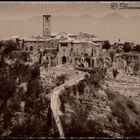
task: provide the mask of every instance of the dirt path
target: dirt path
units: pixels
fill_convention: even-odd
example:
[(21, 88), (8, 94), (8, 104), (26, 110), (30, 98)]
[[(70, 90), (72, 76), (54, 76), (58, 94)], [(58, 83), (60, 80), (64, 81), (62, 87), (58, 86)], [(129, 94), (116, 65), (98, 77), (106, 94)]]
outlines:
[(71, 79), (70, 79), (63, 84), (53, 89), (52, 93), (51, 94), (51, 109), (53, 113), (54, 118), (56, 122), (57, 127), (61, 138), (62, 136), (64, 139), (64, 134), (63, 127), (60, 120), (60, 116), (63, 115), (63, 114), (60, 109), (61, 103), (59, 97), (62, 93), (61, 91), (65, 89), (65, 86), (69, 86), (73, 85), (77, 83), (83, 79), (84, 79), (85, 73), (83, 72), (79, 72), (79, 74), (77, 75), (72, 76)]

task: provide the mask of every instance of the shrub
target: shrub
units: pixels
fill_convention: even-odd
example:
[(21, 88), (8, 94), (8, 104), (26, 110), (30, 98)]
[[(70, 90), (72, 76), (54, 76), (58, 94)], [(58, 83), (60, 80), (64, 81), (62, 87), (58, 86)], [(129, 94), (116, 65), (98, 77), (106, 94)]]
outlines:
[(59, 76), (57, 76), (56, 81), (56, 85), (58, 86), (64, 83), (66, 82), (64, 81), (68, 79), (67, 75), (63, 74)]
[(135, 62), (134, 67), (134, 74), (136, 75), (139, 71), (140, 70), (140, 66), (139, 62)]
[(89, 79), (91, 84), (95, 86), (97, 88), (99, 88), (102, 81), (103, 83), (105, 76), (105, 70), (103, 69), (96, 69), (98, 70), (94, 71), (90, 74), (90, 78)]
[(111, 57), (112, 63), (114, 61), (115, 53), (117, 53), (113, 50), (112, 49), (109, 53), (110, 59)]
[(17, 50), (18, 44), (15, 42), (11, 40), (9, 40), (4, 43), (4, 47), (3, 54), (6, 55), (11, 56), (11, 52), (15, 50)]
[(138, 52), (139, 54), (140, 52), (140, 44), (136, 44), (138, 45), (134, 46), (134, 51)]
[(78, 89), (77, 85), (74, 85), (73, 88), (73, 92), (74, 96), (76, 96), (78, 91)]
[(78, 91), (81, 96), (84, 92), (85, 86), (85, 82), (84, 81), (80, 81), (77, 86), (78, 86)]
[[(71, 105), (72, 113), (70, 116), (66, 116), (62, 119), (62, 123), (64, 127), (65, 125), (65, 135), (68, 137), (77, 137), (84, 136), (86, 128), (85, 127), (85, 122), (88, 114), (86, 109), (75, 100), (75, 98), (71, 96), (70, 98), (69, 96), (69, 104)], [(69, 120), (69, 123), (67, 123), (67, 120)]]
[(132, 100), (131, 100), (125, 96), (124, 95), (120, 95), (119, 93), (111, 91), (106, 91), (106, 95), (107, 94), (110, 101), (110, 107), (112, 111), (112, 114), (116, 116), (118, 119), (118, 121), (122, 126), (125, 132), (124, 133), (125, 136), (140, 136), (140, 134), (138, 133), (140, 130), (140, 115), (139, 117), (140, 110), (140, 106), (137, 104)]
[(105, 41), (103, 45), (103, 49), (106, 49), (108, 51), (110, 49), (111, 45), (109, 42), (110, 41)]
[(124, 52), (128, 52), (131, 51), (131, 46), (129, 42), (125, 42), (123, 48)]

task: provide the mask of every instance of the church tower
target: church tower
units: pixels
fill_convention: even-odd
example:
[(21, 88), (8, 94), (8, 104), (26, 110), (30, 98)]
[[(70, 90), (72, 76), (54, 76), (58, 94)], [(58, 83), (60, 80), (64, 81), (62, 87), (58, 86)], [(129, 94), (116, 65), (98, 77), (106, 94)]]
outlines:
[(51, 35), (51, 15), (48, 14), (44, 14), (43, 17), (43, 37), (48, 37), (48, 39)]

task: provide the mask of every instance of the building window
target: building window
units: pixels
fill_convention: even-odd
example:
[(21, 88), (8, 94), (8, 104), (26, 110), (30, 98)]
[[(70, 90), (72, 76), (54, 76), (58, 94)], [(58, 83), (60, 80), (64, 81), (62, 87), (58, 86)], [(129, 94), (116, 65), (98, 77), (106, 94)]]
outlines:
[(66, 56), (63, 56), (62, 59), (62, 64), (65, 64), (67, 61)]
[(68, 45), (68, 43), (61, 43), (62, 48), (63, 47), (67, 47)]
[(25, 50), (28, 51), (28, 47), (26, 47)]
[(33, 51), (33, 46), (30, 46), (30, 51)]
[(63, 49), (63, 52), (65, 52), (65, 49)]

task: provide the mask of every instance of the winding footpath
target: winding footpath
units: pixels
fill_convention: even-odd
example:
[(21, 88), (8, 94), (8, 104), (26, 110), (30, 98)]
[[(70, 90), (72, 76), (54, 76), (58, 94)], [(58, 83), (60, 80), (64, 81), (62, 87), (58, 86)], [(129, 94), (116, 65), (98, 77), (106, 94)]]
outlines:
[(77, 75), (76, 74), (74, 78), (67, 81), (65, 81), (65, 83), (53, 89), (51, 95), (51, 108), (53, 115), (55, 121), (59, 132), (61, 138), (64, 138), (65, 137), (63, 127), (61, 123), (60, 116), (63, 115), (63, 114), (60, 109), (61, 104), (60, 99), (61, 98), (59, 98), (62, 93), (62, 91), (66, 88), (64, 87), (68, 87), (76, 84), (80, 81), (84, 79), (86, 73), (82, 72), (78, 72), (80, 73)]

